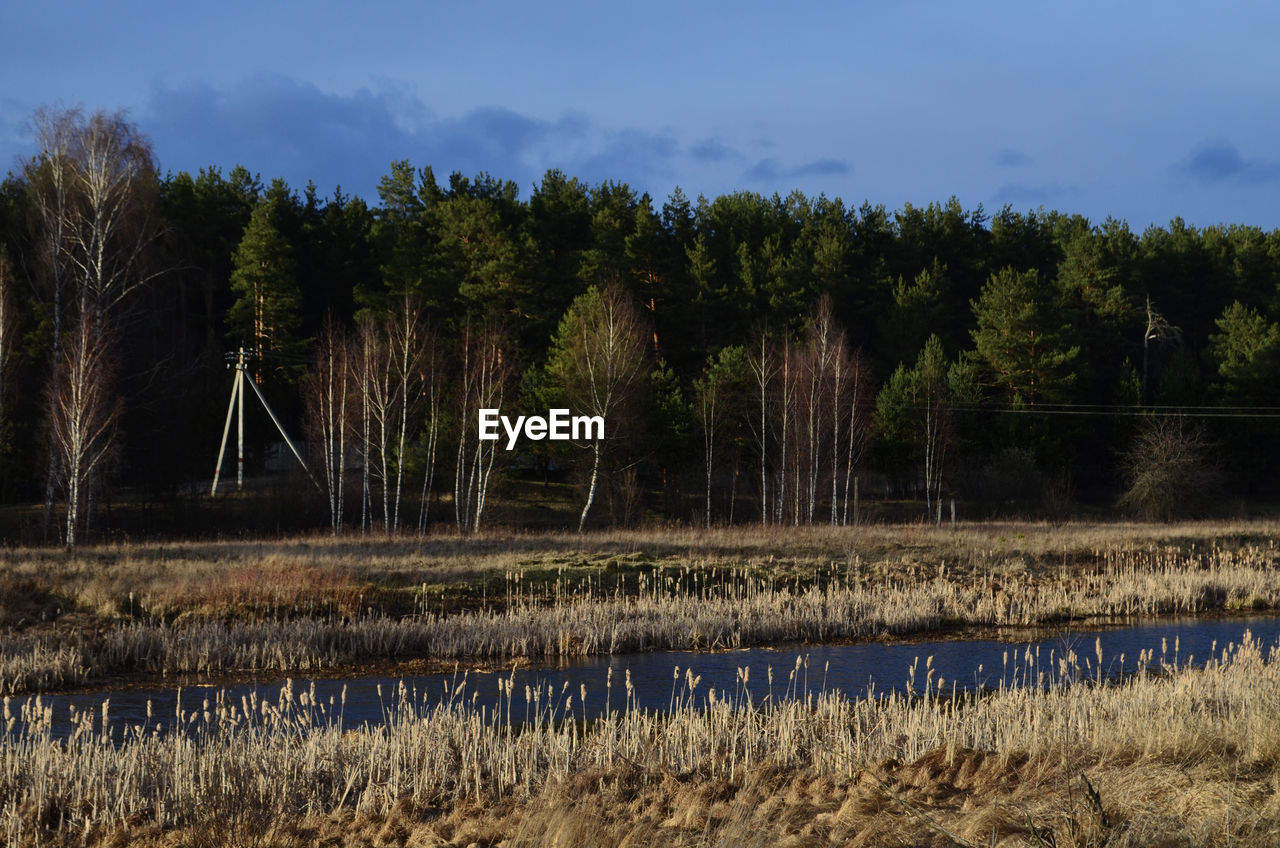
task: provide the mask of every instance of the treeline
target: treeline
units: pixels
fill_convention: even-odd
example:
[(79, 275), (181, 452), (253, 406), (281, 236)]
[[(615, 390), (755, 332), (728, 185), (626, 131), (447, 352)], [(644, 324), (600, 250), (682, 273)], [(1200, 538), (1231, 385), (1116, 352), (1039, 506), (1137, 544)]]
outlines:
[[(302, 433), (334, 527), (421, 529), (440, 520), (475, 529), (505, 479), (569, 480), (580, 486), (581, 524), (659, 520), (786, 523), (853, 522), (866, 498), (917, 500), (934, 516), (942, 502), (958, 498), (970, 514), (1062, 507), (1075, 500), (1109, 507), (1154, 469), (1195, 488), (1175, 503), (1192, 508), (1213, 482), (1245, 496), (1271, 494), (1274, 393), (1280, 367), (1280, 232), (1239, 225), (1192, 228), (1180, 220), (1136, 234), (1124, 222), (1046, 211), (964, 209), (957, 200), (895, 210), (796, 193), (688, 198), (678, 189), (661, 203), (617, 181), (591, 185), (550, 170), (524, 200), (516, 184), (484, 174), (439, 180), (430, 167), (393, 162), (373, 206), (356, 197), (263, 181), (244, 167), (161, 174), (147, 141), (119, 114), (41, 111), (33, 122), (41, 151), (0, 185), (0, 500), (47, 503), (65, 541), (74, 542), (102, 498), (165, 499), (210, 475), (231, 385), (226, 353), (243, 346), (251, 356), (249, 372), (291, 431)], [(607, 417), (606, 440), (577, 446), (525, 441), (515, 453), (476, 438), (476, 409), (543, 415), (552, 404)], [(272, 437), (263, 416), (251, 416), (250, 471), (261, 469)]]

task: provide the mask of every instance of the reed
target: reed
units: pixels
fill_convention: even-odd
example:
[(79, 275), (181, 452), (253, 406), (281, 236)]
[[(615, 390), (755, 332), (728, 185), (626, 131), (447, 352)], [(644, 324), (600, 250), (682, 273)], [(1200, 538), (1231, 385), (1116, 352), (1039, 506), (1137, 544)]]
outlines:
[[(270, 672), (294, 673), (406, 660), (532, 660), (661, 649), (709, 649), (917, 634), (952, 626), (1029, 627), (1065, 621), (1276, 608), (1280, 603), (1280, 575), (1274, 543), (1235, 528), (1225, 535), (1172, 540), (1052, 553), (1042, 541), (1019, 553), (993, 548), (945, 559), (932, 550), (867, 558), (855, 551), (840, 559), (764, 557), (743, 541), (736, 556), (712, 556), (708, 547), (667, 559), (643, 550), (608, 554), (611, 536), (595, 539), (595, 548), (548, 557), (546, 537), (538, 537), (540, 557), (470, 552), (442, 565), (426, 562), (413, 571), (403, 543), (386, 543), (385, 564), (353, 565), (352, 543), (316, 544), (314, 560), (296, 561), (267, 543), (225, 549), (221, 567), (206, 561), (204, 548), (191, 549), (192, 560), (144, 548), (88, 577), (89, 559), (82, 555), (48, 571), (59, 586), (84, 574), (91, 605), (135, 611), (109, 619), (91, 618), (97, 629), (28, 628), (0, 642), (0, 693), (47, 691), (107, 674), (136, 673), (154, 677)], [(436, 588), (442, 574), (473, 574), (465, 605), (444, 605)], [(172, 599), (199, 571), (201, 563), (223, 576), (177, 606)], [(109, 602), (95, 594), (113, 578), (136, 588)], [(38, 557), (5, 566), (34, 572), (43, 561)], [(382, 548), (362, 545), (372, 558)], [(946, 531), (914, 531), (931, 537)], [(715, 533), (698, 537), (727, 541)]]
[[(35, 698), (16, 713), (4, 702), (8, 733), (0, 744), (0, 829), (9, 845), (310, 844), (792, 844), (1273, 845), (1280, 828), (1280, 666), (1277, 648), (1246, 638), (1187, 668), (1175, 668), (1169, 656), (1151, 656), (1148, 671), (1108, 685), (1084, 658), (1066, 650), (1051, 669), (1037, 668), (1034, 655), (1012, 657), (1022, 670), (1018, 684), (970, 696), (932, 677), (916, 694), (852, 699), (830, 693), (751, 703), (742, 690), (712, 691), (686, 671), (666, 715), (635, 709), (629, 680), (615, 681), (618, 692), (514, 689), (508, 677), (496, 680), (504, 701), (495, 711), (471, 707), (475, 680), (462, 675), (451, 687), (449, 699), (433, 706), (405, 687), (389, 693), (385, 725), (345, 733), (330, 722), (342, 701), (318, 703), (313, 691), (288, 684), (273, 698), (215, 699), (180, 704), (163, 728), (115, 727), (108, 706), (73, 718), (76, 729), (64, 743), (52, 739), (50, 706)], [(626, 705), (591, 723), (579, 717), (583, 697)]]

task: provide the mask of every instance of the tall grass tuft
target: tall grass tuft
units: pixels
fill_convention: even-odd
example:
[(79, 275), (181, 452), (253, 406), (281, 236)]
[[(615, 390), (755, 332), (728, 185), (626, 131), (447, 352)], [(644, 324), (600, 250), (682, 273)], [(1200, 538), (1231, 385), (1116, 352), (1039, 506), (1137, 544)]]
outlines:
[[(750, 835), (753, 821), (766, 826), (755, 844), (810, 834), (794, 844), (885, 843), (989, 844), (1008, 836), (1024, 844), (1152, 844), (1185, 834), (1195, 845), (1273, 845), (1280, 819), (1275, 783), (1280, 777), (1280, 650), (1247, 637), (1194, 668), (1174, 669), (1171, 657), (1152, 657), (1152, 668), (1115, 685), (1096, 681), (1069, 655), (1063, 673), (1049, 678), (1029, 667), (1022, 685), (968, 695), (935, 680), (914, 694), (851, 699), (832, 692), (749, 704), (730, 691), (709, 690), (690, 674), (678, 679), (669, 714), (617, 709), (593, 723), (581, 720), (581, 699), (605, 694), (549, 688), (515, 691), (508, 681), (497, 710), (475, 708), (465, 677), (434, 707), (402, 684), (389, 698), (385, 725), (345, 733), (330, 722), (342, 707), (290, 682), (273, 698), (213, 698), (181, 703), (162, 728), (115, 727), (108, 708), (74, 716), (75, 730), (64, 743), (53, 740), (49, 706), (35, 698), (16, 716), (4, 705), (9, 732), (0, 744), (0, 830), (9, 845), (94, 844), (171, 831), (191, 842), (200, 834), (320, 833), (332, 822), (399, 822), (404, 831), (447, 828), (454, 834), (505, 828), (511, 844), (537, 844), (559, 831), (579, 843), (629, 840), (636, 844), (713, 844), (730, 831)], [(608, 812), (620, 792), (639, 806)], [(807, 826), (786, 810), (812, 809)]]
[(127, 617), (92, 638), (78, 632), (15, 636), (0, 645), (0, 694), (47, 690), (108, 673), (139, 672), (155, 676), (257, 672), (304, 673), (372, 661), (530, 658), (535, 660), (662, 649), (712, 649), (797, 641), (813, 642), (927, 632), (947, 625), (1032, 626), (1062, 621), (1280, 607), (1280, 574), (1274, 549), (1257, 545), (1120, 547), (1076, 555), (1070, 568), (1029, 567), (1021, 557), (986, 555), (956, 562), (866, 562), (858, 554), (842, 561), (814, 561), (801, 569), (770, 567), (760, 562), (684, 561), (649, 563), (642, 558), (590, 568), (530, 564), (489, 575), (476, 610), (435, 610), (426, 591), (406, 587), (406, 612), (396, 615), (362, 604), (358, 592), (345, 612), (320, 603), (281, 610), (277, 598), (270, 614), (185, 615), (174, 618)]

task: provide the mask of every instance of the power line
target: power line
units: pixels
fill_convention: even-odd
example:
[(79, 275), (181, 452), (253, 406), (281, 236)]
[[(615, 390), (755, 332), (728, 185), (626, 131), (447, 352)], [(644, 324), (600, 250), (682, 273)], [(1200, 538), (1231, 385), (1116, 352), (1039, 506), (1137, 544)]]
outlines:
[[(1159, 406), (1145, 407), (1133, 405), (1086, 404), (1042, 404), (1034, 406), (960, 404), (952, 406), (953, 411), (967, 413), (978, 413), (991, 412), (1005, 414), (1122, 417), (1177, 417), (1207, 419), (1280, 419), (1280, 407), (1264, 406)], [(925, 409), (915, 405), (912, 409)]]

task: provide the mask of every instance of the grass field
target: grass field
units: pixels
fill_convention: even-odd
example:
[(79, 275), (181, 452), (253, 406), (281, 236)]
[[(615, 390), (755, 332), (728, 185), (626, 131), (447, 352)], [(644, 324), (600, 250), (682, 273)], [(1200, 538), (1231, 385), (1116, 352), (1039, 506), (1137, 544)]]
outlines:
[[(46, 705), (3, 706), (10, 733), (0, 745), (0, 826), (9, 845), (213, 846), (608, 845), (796, 845), (1271, 846), (1280, 841), (1280, 672), (1271, 647), (1246, 643), (1195, 669), (1149, 673), (1115, 684), (1081, 679), (1046, 690), (1010, 689), (978, 696), (932, 691), (921, 697), (850, 700), (836, 695), (746, 705), (684, 678), (680, 707), (668, 717), (633, 711), (588, 723), (573, 714), (585, 693), (506, 691), (506, 711), (480, 714), (467, 706), (466, 691), (436, 713), (416, 707), (383, 728), (343, 732), (313, 725), (310, 692), (288, 688), (271, 702), (187, 704), (162, 733), (123, 728), (124, 742), (106, 742), (109, 710), (82, 715), (69, 742), (52, 741)], [(6, 693), (95, 685), (95, 680), (233, 678), (260, 673), (356, 672), (386, 663), (533, 661), (596, 652), (873, 638), (1150, 615), (1276, 609), (1280, 595), (1274, 522), (1172, 525), (989, 523), (940, 528), (919, 525), (771, 530), (740, 528), (399, 539), (300, 537), (258, 541), (100, 546), (77, 552), (17, 548), (0, 552), (0, 684)], [(614, 704), (632, 696), (628, 681), (614, 680)]]
[(1177, 525), (974, 524), (951, 529), (916, 525), (849, 528), (670, 530), (404, 539), (291, 538), (269, 541), (106, 546), (79, 550), (17, 549), (0, 552), (0, 625), (9, 631), (0, 650), (0, 694), (85, 686), (106, 675), (169, 678), (322, 672), (401, 663), (501, 662), (656, 649), (717, 649), (759, 644), (896, 637), (970, 627), (1030, 626), (1100, 618), (1272, 609), (1280, 605), (1275, 524), (1254, 522)]
[[(589, 723), (573, 719), (576, 692), (507, 692), (507, 706), (494, 713), (476, 712), (463, 688), (451, 703), (431, 710), (409, 708), (385, 727), (344, 732), (314, 724), (310, 694), (287, 685), (274, 700), (193, 703), (171, 718), (186, 734), (131, 730), (119, 746), (103, 741), (109, 708), (79, 717), (79, 729), (65, 745), (51, 742), (41, 708), (28, 708), (29, 730), (0, 747), (0, 827), (9, 845), (214, 846), (626, 845), (635, 846), (790, 845), (1274, 846), (1280, 838), (1280, 675), (1276, 648), (1247, 640), (1188, 670), (1164, 666), (1111, 686), (1090, 681), (1079, 656), (1066, 656), (1066, 683), (972, 696), (932, 688), (917, 697), (849, 700), (836, 694), (762, 704), (730, 704), (733, 693), (712, 693), (687, 677), (673, 713), (663, 716), (631, 711)], [(618, 701), (632, 696), (629, 681), (615, 681)], [(1015, 658), (1034, 677), (1033, 657)]]

